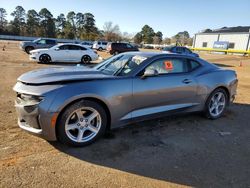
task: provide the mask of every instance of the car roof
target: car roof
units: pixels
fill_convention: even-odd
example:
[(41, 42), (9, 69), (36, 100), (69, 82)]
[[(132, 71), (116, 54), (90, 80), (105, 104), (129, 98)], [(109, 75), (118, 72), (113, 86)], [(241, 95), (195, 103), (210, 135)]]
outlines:
[(193, 57), (188, 55), (175, 53), (166, 53), (159, 51), (161, 52), (150, 52), (137, 51), (133, 52), (126, 52), (122, 54), (128, 54), (141, 56), (149, 58), (156, 56), (157, 56), (167, 57), (165, 56), (174, 57), (191, 58), (195, 58)]

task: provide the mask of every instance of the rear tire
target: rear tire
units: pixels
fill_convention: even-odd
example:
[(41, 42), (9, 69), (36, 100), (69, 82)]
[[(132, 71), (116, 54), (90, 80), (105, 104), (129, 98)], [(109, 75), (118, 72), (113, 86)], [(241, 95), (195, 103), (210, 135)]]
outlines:
[(39, 57), (39, 61), (42, 63), (47, 64), (51, 62), (51, 57), (50, 56), (46, 54), (43, 54)]
[(34, 47), (29, 46), (25, 48), (25, 52), (28, 54), (30, 54), (30, 51), (34, 50)]
[(106, 129), (107, 123), (107, 116), (106, 112), (101, 105), (96, 102), (88, 100), (83, 100), (73, 104), (66, 108), (66, 109), (59, 117), (56, 129), (57, 131), (57, 135), (58, 139), (61, 143), (73, 146), (85, 146), (91, 144), (104, 134)]
[(224, 113), (226, 110), (227, 104), (228, 106), (228, 101), (229, 97), (227, 93), (224, 89), (220, 88), (218, 88), (213, 91), (208, 98), (205, 104), (205, 116), (210, 119), (217, 119), (221, 117)]

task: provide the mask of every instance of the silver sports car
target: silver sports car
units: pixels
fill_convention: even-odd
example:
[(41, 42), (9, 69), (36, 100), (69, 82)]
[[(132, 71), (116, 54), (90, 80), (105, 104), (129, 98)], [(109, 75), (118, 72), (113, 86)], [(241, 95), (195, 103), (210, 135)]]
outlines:
[(221, 117), (225, 111), (226, 107), (234, 100), (238, 81), (235, 71), (220, 68), (206, 61), (196, 57), (174, 54), (168, 54), (147, 52), (130, 52), (117, 55), (110, 58), (92, 68), (80, 67), (47, 68), (33, 71), (24, 74), (19, 77), (14, 89), (17, 95), (15, 106), (18, 114), (18, 123), (21, 128), (27, 131), (51, 141), (58, 140), (63, 143), (78, 146), (88, 145), (104, 134), (106, 130), (119, 127), (132, 122), (169, 115), (174, 113), (187, 112), (203, 111), (206, 116), (211, 119), (215, 119)]

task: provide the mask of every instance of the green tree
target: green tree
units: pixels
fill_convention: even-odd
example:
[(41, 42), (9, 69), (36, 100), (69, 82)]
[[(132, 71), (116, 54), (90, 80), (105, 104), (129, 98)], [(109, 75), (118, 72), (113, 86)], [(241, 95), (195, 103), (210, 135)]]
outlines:
[(98, 35), (98, 30), (96, 26), (95, 27), (95, 22), (94, 15), (90, 13), (86, 13), (82, 16), (84, 17), (83, 27), (85, 35), (85, 38), (88, 40), (94, 39), (92, 38)]
[(6, 30), (7, 22), (6, 18), (7, 14), (6, 10), (4, 8), (0, 8), (0, 31), (1, 33), (5, 31)]
[(66, 20), (65, 15), (61, 13), (56, 19), (55, 23), (56, 29), (56, 33), (57, 37), (61, 38), (65, 38), (65, 30), (64, 32), (66, 25)]
[(49, 37), (55, 37), (55, 21), (52, 14), (51, 13), (48, 9), (44, 8), (40, 10), (39, 14), (41, 19), (40, 24), (41, 28), (42, 26), (41, 34), (42, 36)]
[(11, 15), (12, 17), (13, 15), (14, 19), (10, 24), (12, 25), (12, 33), (18, 35), (24, 35), (25, 33), (25, 11), (23, 7), (22, 6), (18, 6), (14, 9), (16, 10), (12, 12)]
[(155, 33), (155, 36), (153, 38), (153, 44), (160, 44), (162, 42), (162, 38), (163, 36), (162, 32), (158, 31), (159, 32)]
[(190, 37), (189, 33), (186, 31), (182, 31), (184, 32), (179, 32), (174, 36), (173, 36), (171, 40), (172, 40), (172, 43), (176, 43), (176, 45), (187, 45), (188, 43), (188, 41)]
[(134, 41), (136, 44), (140, 44), (142, 41), (143, 40), (141, 32), (138, 32), (134, 37)]
[(30, 9), (27, 13), (27, 24), (26, 22), (27, 34), (30, 36), (37, 36), (39, 35), (38, 30), (39, 30), (39, 26), (40, 18), (38, 13), (33, 9), (31, 11)]
[(73, 35), (73, 38), (77, 38), (77, 34), (76, 23), (76, 15), (74, 11), (70, 11), (67, 15), (67, 28), (66, 33), (67, 31), (66, 35), (71, 37), (71, 39)]
[(143, 42), (148, 44), (152, 44), (154, 35), (155, 35), (154, 31), (150, 26), (146, 25), (144, 26), (143, 27), (141, 33), (142, 34)]

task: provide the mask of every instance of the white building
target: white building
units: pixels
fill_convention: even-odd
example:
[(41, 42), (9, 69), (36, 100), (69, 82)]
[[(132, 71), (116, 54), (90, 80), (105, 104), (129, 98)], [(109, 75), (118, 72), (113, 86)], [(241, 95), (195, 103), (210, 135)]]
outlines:
[(220, 29), (214, 30), (212, 30), (208, 29), (202, 32), (195, 34), (193, 42), (193, 47), (196, 48), (219, 48), (224, 49), (245, 50), (250, 50), (250, 26), (246, 26), (242, 27), (243, 26), (239, 26), (237, 27), (224, 27)]

